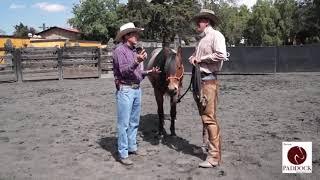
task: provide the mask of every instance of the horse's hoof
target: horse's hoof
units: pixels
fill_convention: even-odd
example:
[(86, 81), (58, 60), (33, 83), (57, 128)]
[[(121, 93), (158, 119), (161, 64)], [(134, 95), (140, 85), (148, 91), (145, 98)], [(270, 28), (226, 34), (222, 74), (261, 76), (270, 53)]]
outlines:
[(164, 135), (162, 134), (158, 134), (157, 138), (159, 139), (163, 139), (164, 137)]
[(157, 136), (159, 137), (157, 138), (161, 138), (164, 137), (164, 133), (163, 132), (159, 132)]

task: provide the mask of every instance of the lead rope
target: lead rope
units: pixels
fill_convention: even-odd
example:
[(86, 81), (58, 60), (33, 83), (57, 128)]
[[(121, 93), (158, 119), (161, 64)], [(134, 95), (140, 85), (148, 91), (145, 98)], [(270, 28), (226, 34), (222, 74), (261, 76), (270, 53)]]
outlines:
[(191, 86), (192, 87), (192, 91), (196, 93), (197, 96), (200, 96), (201, 82), (199, 80), (202, 78), (198, 75), (200, 75), (200, 71), (199, 66), (197, 63), (194, 67), (193, 65), (191, 80), (190, 79), (190, 83), (186, 91), (178, 98), (177, 103), (180, 103), (182, 98), (184, 97), (189, 90), (191, 90)]
[(178, 98), (177, 103), (180, 103), (182, 98), (184, 97), (189, 90), (191, 90), (192, 81), (193, 77), (193, 75), (192, 75), (189, 85), (187, 89), (183, 94), (184, 95), (182, 95)]

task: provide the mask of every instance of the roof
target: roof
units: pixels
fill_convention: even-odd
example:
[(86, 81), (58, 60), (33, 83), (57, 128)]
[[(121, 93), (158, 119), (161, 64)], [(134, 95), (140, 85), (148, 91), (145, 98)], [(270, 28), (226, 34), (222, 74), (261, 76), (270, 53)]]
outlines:
[(29, 39), (29, 37), (17, 37), (13, 35), (0, 35), (0, 38), (6, 38), (19, 39)]
[(75, 33), (81, 34), (81, 32), (77, 29), (69, 28), (65, 28), (54, 26), (55, 27), (50, 27), (50, 28), (45, 30), (38, 33), (36, 33), (36, 35), (40, 35), (45, 32), (55, 29), (59, 29), (70, 32)]
[(0, 35), (0, 37), (11, 38), (15, 37), (12, 35)]
[[(35, 42), (66, 42), (66, 39), (30, 39), (30, 40), (32, 43)], [(86, 43), (101, 43), (100, 41), (96, 41), (82, 40), (69, 40), (69, 42), (73, 42)]]

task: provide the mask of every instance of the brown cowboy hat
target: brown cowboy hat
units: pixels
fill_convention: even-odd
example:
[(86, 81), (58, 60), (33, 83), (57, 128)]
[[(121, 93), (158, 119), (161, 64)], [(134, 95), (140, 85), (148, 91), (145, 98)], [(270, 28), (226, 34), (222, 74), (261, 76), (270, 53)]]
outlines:
[(214, 11), (207, 9), (201, 9), (200, 13), (194, 16), (193, 19), (195, 21), (200, 20), (198, 19), (204, 18), (208, 19), (214, 23), (214, 25), (215, 25), (219, 24), (220, 20), (219, 19), (215, 14)]
[(132, 22), (128, 22), (130, 23), (127, 23), (121, 26), (120, 29), (117, 34), (115, 40), (116, 41), (120, 42), (123, 36), (129, 33), (134, 32), (140, 32), (144, 30), (143, 28), (139, 28), (135, 27), (135, 26)]

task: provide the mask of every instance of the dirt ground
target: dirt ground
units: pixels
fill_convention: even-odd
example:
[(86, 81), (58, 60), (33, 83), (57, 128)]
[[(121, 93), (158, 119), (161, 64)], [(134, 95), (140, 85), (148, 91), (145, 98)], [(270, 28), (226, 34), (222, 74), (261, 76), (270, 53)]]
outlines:
[[(14, 83), (0, 83), (0, 179), (122, 179), (138, 180), (147, 179), (242, 179), (247, 180), (266, 179), (320, 179), (320, 73), (298, 73), (294, 74), (258, 75), (226, 75), (220, 76), (220, 90), (218, 116), (221, 125), (223, 141), (222, 146), (223, 165), (214, 169), (198, 169), (198, 164), (205, 156), (195, 154), (193, 150), (201, 146), (201, 131), (202, 125), (191, 93), (188, 93), (179, 105), (176, 126), (177, 137), (166, 136), (161, 140), (156, 138), (158, 119), (156, 113), (156, 105), (151, 85), (147, 79), (142, 83), (143, 93), (142, 111), (138, 138), (139, 146), (147, 151), (148, 155), (144, 157), (133, 157), (135, 165), (127, 168), (116, 161), (116, 127), (115, 90), (112, 78), (102, 79), (92, 79)], [(281, 174), (282, 159), (282, 141), (313, 141), (313, 174)], [(186, 76), (184, 82), (184, 89), (188, 85), (190, 77)], [(165, 128), (169, 134), (170, 121), (166, 121)], [(170, 113), (169, 108), (165, 107), (166, 114)], [(168, 106), (169, 99), (165, 99)]]

